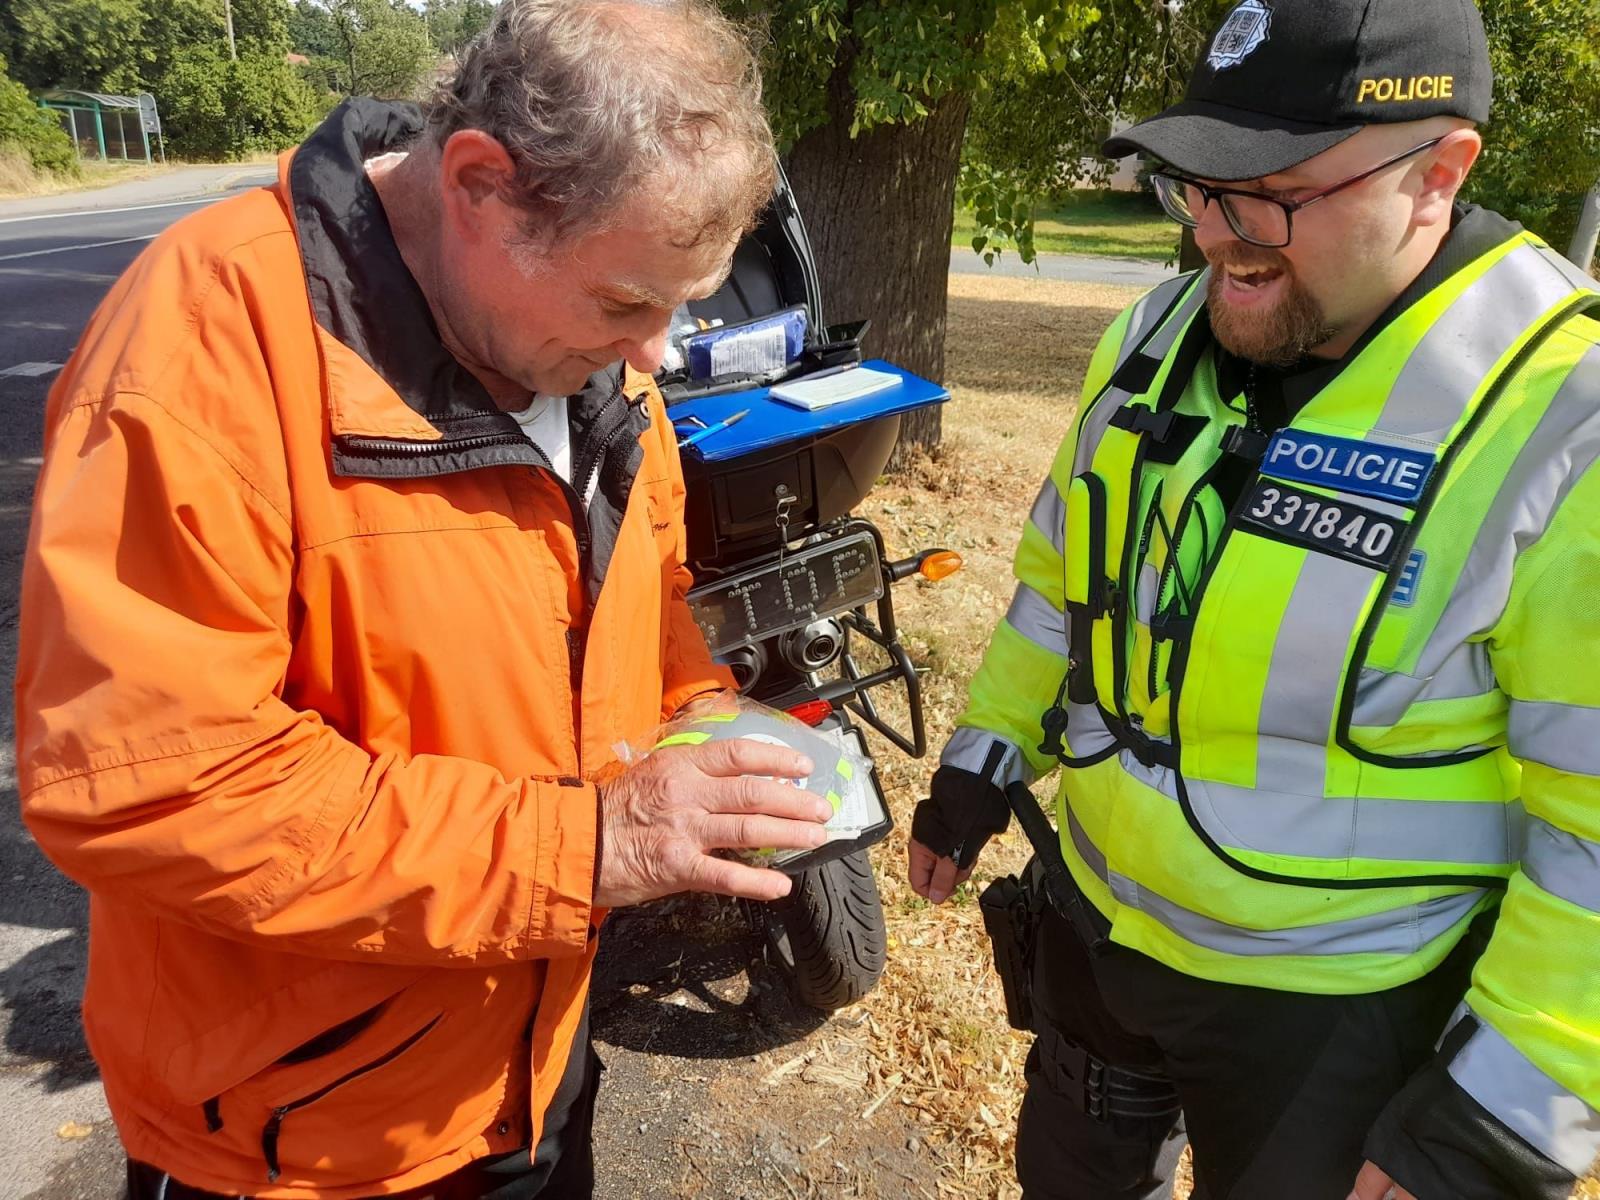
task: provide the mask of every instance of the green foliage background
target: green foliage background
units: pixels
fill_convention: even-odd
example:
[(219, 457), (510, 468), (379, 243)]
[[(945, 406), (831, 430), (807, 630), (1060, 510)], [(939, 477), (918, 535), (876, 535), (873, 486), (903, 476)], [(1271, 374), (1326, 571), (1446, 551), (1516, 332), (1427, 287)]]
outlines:
[[(398, 0), (230, 0), (237, 58), (230, 56), (224, 0), (7, 0), (0, 4), (0, 54), (9, 56), (14, 83), (0, 90), (0, 141), (27, 142), (37, 167), (46, 159), (76, 166), (70, 141), (36, 134), (27, 92), (59, 87), (126, 94), (148, 91), (157, 97), (168, 152), (189, 159), (231, 159), (294, 145), (336, 101), (350, 94), (415, 97), (442, 56), (458, 52), (493, 17), (493, 0), (428, 0), (420, 11)], [(304, 64), (289, 61), (290, 52), (310, 60)]]
[(78, 172), (77, 158), (71, 141), (55, 120), (38, 108), (25, 87), (9, 77), (5, 58), (0, 55), (0, 149), (15, 148), (26, 155), (35, 170), (71, 175)]
[[(966, 92), (972, 107), (959, 168), (958, 198), (976, 219), (973, 247), (991, 256), (1002, 247), (1033, 255), (1033, 215), (1039, 202), (1072, 181), (1103, 178), (1112, 167), (1097, 151), (1117, 118), (1140, 120), (1180, 98), (1206, 35), (1233, 5), (1233, 0), (1188, 0), (1180, 5), (1141, 0), (965, 0), (722, 0), (725, 11), (764, 23), (770, 109), (781, 140), (790, 145), (826, 116), (826, 84), (836, 68), (847, 68), (855, 100), (855, 131), (920, 120), (951, 92)], [(1502, 211), (1564, 248), (1582, 195), (1600, 178), (1600, 4), (1593, 0), (1479, 0), (1497, 79), (1495, 108), (1485, 129), (1486, 153), (1471, 183), (1469, 198)]]

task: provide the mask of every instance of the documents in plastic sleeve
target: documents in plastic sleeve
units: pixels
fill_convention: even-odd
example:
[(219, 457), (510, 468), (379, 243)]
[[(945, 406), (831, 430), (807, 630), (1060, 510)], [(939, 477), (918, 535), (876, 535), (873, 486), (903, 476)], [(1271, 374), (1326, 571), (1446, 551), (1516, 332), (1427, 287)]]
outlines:
[(898, 375), (863, 367), (857, 367), (835, 373), (780, 384), (772, 387), (769, 394), (772, 398), (802, 409), (814, 411), (894, 387), (902, 382)]
[(730, 331), (727, 336), (710, 345), (711, 374), (713, 378), (734, 375), (757, 375), (783, 368), (787, 361), (787, 341), (785, 329), (780, 324), (742, 330)]

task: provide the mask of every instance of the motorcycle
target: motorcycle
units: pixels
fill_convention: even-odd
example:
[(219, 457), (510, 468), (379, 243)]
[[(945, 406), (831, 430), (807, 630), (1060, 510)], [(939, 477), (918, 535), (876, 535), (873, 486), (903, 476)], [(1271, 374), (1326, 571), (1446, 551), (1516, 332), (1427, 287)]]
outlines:
[[(731, 669), (742, 695), (782, 709), (872, 761), (861, 727), (871, 728), (904, 754), (921, 758), (927, 745), (917, 670), (900, 639), (893, 606), (894, 587), (914, 575), (936, 580), (959, 568), (959, 556), (937, 547), (891, 560), (878, 527), (854, 513), (891, 457), (904, 413), (949, 399), (944, 389), (879, 360), (862, 363), (863, 323), (827, 326), (814, 258), (792, 191), (782, 176), (761, 224), (738, 246), (730, 276), (715, 296), (680, 310), (674, 356), (658, 378), (679, 438), (685, 478), (688, 561), (697, 581), (688, 601), (715, 657)], [(746, 908), (796, 1001), (828, 1011), (859, 1000), (874, 987), (884, 968), (887, 931), (867, 850), (893, 827), (875, 763), (857, 799), (877, 814), (857, 835), (830, 843), (788, 867), (794, 887), (783, 900)], [(837, 375), (847, 394), (870, 376), (877, 390), (812, 410), (778, 401), (769, 389)], [(874, 698), (876, 689), (899, 686), (905, 693), (909, 730), (895, 729)], [(885, 665), (869, 669), (857, 653), (865, 643)]]

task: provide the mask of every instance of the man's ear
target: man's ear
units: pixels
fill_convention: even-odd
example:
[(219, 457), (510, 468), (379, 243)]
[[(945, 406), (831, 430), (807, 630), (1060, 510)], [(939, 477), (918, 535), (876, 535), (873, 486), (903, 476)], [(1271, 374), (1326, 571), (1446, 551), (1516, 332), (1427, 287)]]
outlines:
[(1476, 129), (1452, 130), (1425, 158), (1420, 185), (1415, 197), (1414, 223), (1420, 227), (1448, 223), (1454, 202), (1482, 149), (1482, 140)]
[(505, 147), (493, 136), (481, 130), (470, 129), (454, 132), (440, 150), (440, 192), (443, 218), (457, 235), (474, 240), (483, 234), (486, 210), (501, 197), (502, 190), (514, 178), (515, 166)]

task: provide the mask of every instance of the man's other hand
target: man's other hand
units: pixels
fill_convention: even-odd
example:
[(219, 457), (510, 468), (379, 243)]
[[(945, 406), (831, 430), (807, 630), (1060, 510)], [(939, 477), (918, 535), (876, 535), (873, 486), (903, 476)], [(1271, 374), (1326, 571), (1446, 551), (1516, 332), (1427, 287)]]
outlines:
[(909, 863), (908, 881), (915, 892), (935, 904), (943, 903), (962, 882), (966, 881), (972, 873), (973, 864), (960, 869), (951, 857), (937, 854), (914, 838), (908, 844)]
[(1389, 1175), (1369, 1160), (1362, 1167), (1355, 1182), (1354, 1188), (1347, 1200), (1416, 1200), (1412, 1193), (1398, 1186)]
[(815, 849), (827, 840), (824, 824), (832, 815), (831, 804), (807, 790), (775, 780), (804, 778), (814, 769), (809, 759), (795, 750), (742, 738), (659, 749), (600, 788), (601, 844), (595, 903), (610, 908), (636, 904), (684, 891), (708, 892), (757, 900), (774, 900), (789, 893), (790, 878), (778, 871), (748, 866), (711, 853), (720, 849)]
[(919, 804), (913, 816), (910, 842), (908, 879), (914, 891), (936, 904), (941, 903), (970, 875), (979, 854), (990, 837), (1006, 828), (1012, 814), (1005, 795), (993, 782), (972, 772), (945, 764), (937, 769), (930, 784), (930, 796)]

